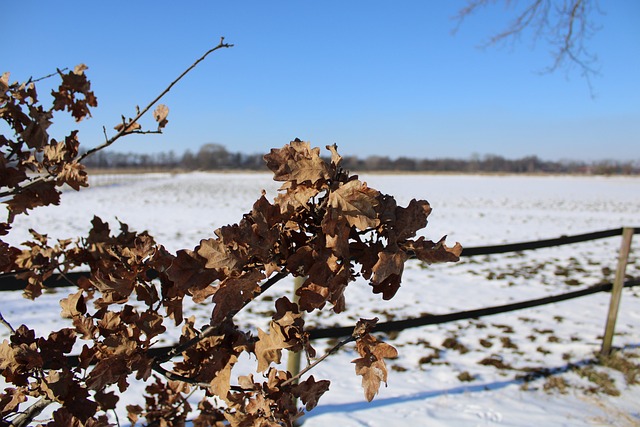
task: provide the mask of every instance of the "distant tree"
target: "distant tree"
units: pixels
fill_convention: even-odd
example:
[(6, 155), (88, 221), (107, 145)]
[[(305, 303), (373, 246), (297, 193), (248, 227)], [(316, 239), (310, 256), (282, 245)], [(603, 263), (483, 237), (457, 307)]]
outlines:
[(228, 166), (229, 158), (229, 153), (223, 145), (213, 143), (209, 143), (202, 146), (198, 152), (197, 157), (197, 163), (200, 169), (208, 170), (211, 169), (220, 169)]
[(522, 2), (507, 0), (500, 2), (493, 0), (467, 0), (467, 6), (459, 10), (456, 16), (458, 24), (454, 32), (459, 28), (462, 22), (481, 9), (497, 3), (504, 3), (506, 8), (512, 10), (515, 15), (506, 27), (492, 35), (483, 45), (485, 47), (519, 40), (523, 34), (530, 34), (534, 42), (541, 40), (551, 47), (552, 63), (544, 71), (551, 72), (564, 68), (568, 72), (576, 66), (591, 88), (591, 77), (597, 74), (598, 58), (587, 47), (588, 42), (600, 28), (593, 19), (594, 15), (602, 13), (596, 0), (529, 0)]

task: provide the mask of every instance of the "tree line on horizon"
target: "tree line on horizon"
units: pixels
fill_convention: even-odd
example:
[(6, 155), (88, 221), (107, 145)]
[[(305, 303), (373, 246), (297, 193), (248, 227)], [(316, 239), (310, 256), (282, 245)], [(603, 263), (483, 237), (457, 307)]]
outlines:
[[(609, 175), (640, 175), (640, 160), (621, 161), (608, 159), (589, 162), (572, 160), (555, 161), (545, 160), (533, 155), (515, 159), (509, 159), (499, 155), (490, 154), (485, 156), (474, 155), (467, 159), (455, 158), (413, 158), (404, 156), (393, 159), (387, 156), (374, 155), (361, 158), (354, 156), (344, 156), (342, 163), (344, 169), (354, 171), (413, 172), (505, 173), (555, 173)], [(126, 153), (111, 151), (101, 151), (85, 160), (86, 167), (98, 169), (184, 170), (188, 171), (243, 170), (267, 171), (262, 154), (250, 154), (229, 151), (223, 145), (210, 143), (202, 146), (195, 152), (188, 150), (181, 154), (177, 154), (173, 151), (153, 153)]]

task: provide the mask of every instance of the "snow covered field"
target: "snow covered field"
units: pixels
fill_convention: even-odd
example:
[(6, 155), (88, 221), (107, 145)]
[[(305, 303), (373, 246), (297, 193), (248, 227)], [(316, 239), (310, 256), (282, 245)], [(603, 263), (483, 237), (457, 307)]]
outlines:
[[(311, 371), (315, 378), (331, 379), (331, 386), (316, 409), (306, 415), (304, 426), (625, 426), (640, 425), (640, 385), (631, 385), (619, 370), (583, 363), (599, 351), (610, 295), (601, 293), (560, 303), (476, 319), (412, 329), (380, 336), (399, 350), (400, 357), (390, 362), (389, 383), (371, 403), (366, 403), (351, 360), (358, 356), (349, 346)], [(427, 199), (434, 209), (424, 235), (435, 240), (446, 234), (451, 245), (456, 241), (467, 247), (536, 240), (627, 226), (640, 226), (640, 178), (612, 177), (424, 175), (372, 175), (360, 176), (372, 187), (396, 197), (399, 205), (406, 205), (412, 198)], [(621, 239), (617, 237), (534, 251), (465, 258), (456, 264), (426, 266), (412, 260), (406, 266), (402, 288), (390, 302), (370, 293), (367, 283), (354, 282), (347, 291), (347, 312), (336, 315), (325, 313), (307, 317), (308, 324), (321, 326), (352, 325), (359, 317), (378, 317), (383, 321), (486, 307), (562, 293), (613, 279)], [(116, 217), (136, 230), (147, 230), (170, 251), (193, 247), (220, 226), (238, 221), (265, 189), (272, 200), (279, 185), (267, 174), (222, 174), (192, 173), (93, 177), (91, 189), (64, 192), (61, 206), (38, 209), (17, 219), (8, 241), (16, 244), (27, 239), (29, 227), (56, 239), (85, 235), (94, 213), (117, 228)], [(43, 295), (35, 304), (21, 298), (20, 292), (3, 292), (0, 313), (15, 326), (25, 323), (41, 334), (61, 327), (58, 300), (69, 292), (63, 289)], [(640, 288), (624, 289), (614, 342), (640, 379)], [(292, 282), (284, 279), (238, 318), (243, 325), (266, 328), (272, 297), (291, 293)], [(627, 274), (640, 278), (640, 235), (635, 237)], [(133, 385), (121, 399), (122, 405), (142, 402), (143, 384)], [(211, 309), (205, 305), (190, 308), (201, 324), (207, 322)], [(525, 381), (526, 374), (558, 369), (559, 374)], [(242, 360), (236, 374), (255, 367), (255, 360)], [(331, 345), (327, 339), (314, 342), (319, 355)], [(161, 346), (167, 345), (179, 334), (178, 330)], [(0, 329), (0, 340), (7, 337), (7, 329)]]

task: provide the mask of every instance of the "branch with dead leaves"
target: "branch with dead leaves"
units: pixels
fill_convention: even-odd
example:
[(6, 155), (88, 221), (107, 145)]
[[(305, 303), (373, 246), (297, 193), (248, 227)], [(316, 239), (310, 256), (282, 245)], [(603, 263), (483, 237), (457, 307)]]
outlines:
[[(27, 396), (42, 397), (60, 406), (53, 413), (54, 425), (73, 426), (106, 422), (105, 411), (114, 410), (119, 398), (109, 387), (126, 390), (132, 376), (144, 381), (155, 378), (147, 387), (146, 407), (127, 405), (128, 418), (133, 424), (142, 416), (149, 422), (181, 423), (192, 409), (186, 399), (192, 385), (204, 388), (207, 394), (225, 403), (217, 406), (206, 400), (198, 404), (203, 424), (225, 420), (233, 426), (272, 423), (289, 426), (304, 413), (294, 402), (299, 398), (310, 411), (329, 386), (329, 381), (299, 378), (342, 346), (354, 340), (360, 357), (353, 361), (367, 399), (371, 401), (388, 375), (384, 359), (396, 357), (396, 350), (369, 334), (377, 319), (359, 321), (352, 335), (297, 375), (277, 369), (284, 351), (305, 351), (310, 359), (315, 357), (302, 314), (327, 307), (337, 313), (346, 309), (345, 289), (359, 277), (368, 280), (372, 291), (387, 301), (399, 291), (405, 261), (413, 257), (427, 263), (457, 261), (461, 246), (446, 247), (442, 238), (437, 243), (416, 235), (425, 226), (432, 207), (425, 201), (412, 200), (406, 207), (398, 206), (393, 197), (379, 192), (343, 169), (336, 145), (327, 146), (331, 159), (326, 160), (307, 142), (297, 139), (263, 156), (268, 167), (282, 184), (273, 202), (264, 193), (238, 223), (223, 226), (193, 248), (170, 253), (146, 232), (135, 232), (122, 222), (118, 231), (96, 216), (86, 237), (53, 241), (32, 229), (32, 239), (19, 249), (0, 240), (0, 273), (21, 272), (19, 276), (29, 282), (24, 296), (37, 300), (53, 270), (89, 269), (91, 274), (78, 280), (76, 291), (60, 300), (61, 314), (71, 325), (41, 338), (25, 324), (12, 331), (11, 340), (0, 343), (0, 374), (16, 386), (0, 396), (3, 420), (15, 417)], [(5, 86), (15, 108), (1, 111), (19, 134), (40, 150), (42, 161), (32, 167), (44, 169), (55, 181), (28, 181), (26, 159), (21, 169), (6, 167), (0, 176), (16, 193), (12, 199), (3, 201), (10, 210), (9, 223), (0, 223), (0, 236), (9, 233), (13, 217), (36, 207), (60, 202), (55, 187), (64, 183), (77, 187), (88, 184), (79, 161), (130, 133), (144, 133), (137, 121), (191, 69), (215, 50), (232, 46), (221, 42), (206, 53), (133, 118), (123, 118), (115, 136), (81, 157), (75, 130), (63, 142), (49, 142), (46, 133), (25, 133), (20, 125), (50, 120), (46, 112), (30, 107), (31, 119), (18, 113), (23, 104), (36, 105), (35, 87)], [(289, 275), (306, 278), (296, 292), (296, 303), (283, 296), (275, 300), (275, 311), (266, 330), (240, 330), (233, 318), (259, 296)], [(82, 65), (69, 74), (59, 73), (64, 81), (56, 95), (56, 107), (82, 120), (96, 102)], [(251, 354), (257, 362), (256, 370), (266, 381), (255, 381), (252, 374), (231, 380), (234, 367), (243, 354)], [(195, 317), (184, 316), (185, 299), (197, 304), (208, 302), (212, 308), (208, 324), (196, 325)], [(153, 350), (171, 322), (182, 329), (178, 344), (160, 354)], [(71, 368), (68, 356), (79, 339), (84, 341), (77, 367)], [(153, 112), (160, 130), (166, 123), (168, 109), (160, 104)], [(31, 158), (18, 149), (10, 144), (15, 158)], [(140, 302), (139, 307), (127, 303), (133, 298)], [(172, 361), (171, 369), (161, 365)]]

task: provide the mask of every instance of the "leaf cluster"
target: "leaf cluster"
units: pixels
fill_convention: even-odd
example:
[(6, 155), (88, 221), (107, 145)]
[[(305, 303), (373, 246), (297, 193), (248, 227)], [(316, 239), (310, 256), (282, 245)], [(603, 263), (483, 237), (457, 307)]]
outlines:
[[(304, 412), (296, 403), (299, 398), (307, 411), (314, 408), (330, 382), (310, 377), (301, 382), (292, 373), (277, 369), (284, 351), (303, 352), (314, 358), (302, 314), (329, 307), (337, 313), (346, 309), (345, 289), (360, 276), (368, 281), (372, 292), (390, 300), (400, 287), (405, 260), (414, 257), (429, 263), (458, 260), (461, 246), (447, 247), (443, 239), (433, 242), (415, 235), (425, 226), (432, 207), (425, 201), (412, 200), (407, 207), (398, 206), (392, 196), (382, 194), (343, 169), (336, 146), (328, 146), (330, 161), (322, 160), (319, 149), (297, 139), (263, 157), (282, 187), (273, 202), (263, 194), (238, 223), (221, 227), (193, 248), (170, 253), (146, 232), (134, 232), (123, 222), (117, 231), (95, 216), (85, 237), (54, 241), (32, 229), (32, 239), (19, 248), (0, 240), (0, 273), (17, 275), (29, 282), (24, 296), (37, 300), (49, 275), (82, 267), (90, 271), (89, 277), (78, 281), (76, 289), (60, 301), (60, 315), (70, 326), (40, 338), (26, 325), (22, 325), (0, 344), (0, 373), (10, 385), (0, 397), (2, 422), (17, 421), (25, 403), (34, 397), (58, 405), (50, 425), (75, 426), (108, 426), (107, 411), (114, 409), (133, 378), (147, 382), (145, 406), (127, 405), (128, 416), (133, 425), (143, 420), (150, 425), (182, 425), (193, 409), (187, 399), (196, 388), (206, 394), (197, 407), (195, 425), (269, 426), (292, 425)], [(3, 190), (1, 202), (8, 208), (8, 219), (0, 225), (0, 236), (8, 234), (15, 217), (37, 207), (59, 203), (60, 186), (85, 187), (89, 183), (78, 153), (77, 131), (73, 131), (60, 143), (46, 134), (54, 111), (65, 111), (81, 121), (97, 103), (81, 65), (68, 73), (58, 72), (63, 82), (53, 94), (53, 105), (48, 111), (39, 106), (34, 82), (9, 85), (7, 73), (0, 82), (1, 117), (15, 132), (12, 139), (0, 136), (0, 180)], [(375, 322), (362, 320), (353, 335), (360, 358), (354, 360), (356, 375), (361, 375), (366, 399), (371, 400), (388, 377), (384, 359), (396, 357), (397, 350), (370, 335)], [(284, 296), (275, 301), (275, 311), (267, 330), (240, 330), (233, 317), (275, 283), (288, 275), (305, 278), (295, 303)], [(184, 316), (186, 300), (211, 306), (209, 323), (196, 326), (194, 317)], [(256, 360), (255, 374), (234, 378), (233, 370), (242, 354), (248, 354)], [(182, 327), (180, 340), (168, 349), (158, 350), (156, 345), (168, 328)], [(119, 134), (137, 132), (140, 114), (116, 127)], [(160, 129), (166, 125), (168, 109), (161, 105), (153, 113)], [(69, 356), (75, 348), (79, 355)]]

